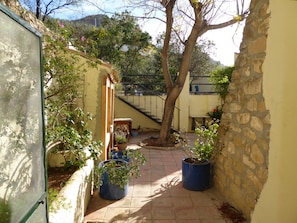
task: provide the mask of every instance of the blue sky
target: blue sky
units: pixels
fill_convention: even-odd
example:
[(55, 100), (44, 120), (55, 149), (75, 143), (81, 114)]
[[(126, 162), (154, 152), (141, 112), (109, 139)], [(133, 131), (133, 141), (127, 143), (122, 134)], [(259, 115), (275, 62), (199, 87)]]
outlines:
[[(225, 65), (234, 65), (234, 53), (239, 53), (239, 48), (242, 38), (242, 34), (244, 26), (244, 23), (240, 25), (236, 24), (232, 26), (217, 30), (209, 31), (203, 35), (203, 39), (212, 40), (215, 44), (215, 48), (212, 49), (211, 56), (215, 60), (219, 61)], [(97, 8), (93, 5), (83, 5), (83, 10), (78, 10), (74, 12), (65, 10), (65, 11), (56, 14), (55, 17), (59, 18), (76, 19), (89, 15), (104, 13), (100, 9), (109, 12), (120, 12), (124, 10), (123, 6), (128, 0), (117, 0), (99, 1), (93, 0), (96, 2), (100, 2), (96, 4)], [(145, 22), (140, 20), (140, 25), (143, 30), (149, 33), (154, 39), (157, 35), (162, 33), (165, 29), (165, 25), (161, 22), (157, 20), (150, 20)], [(143, 11), (139, 8), (132, 11), (132, 14), (142, 15)]]

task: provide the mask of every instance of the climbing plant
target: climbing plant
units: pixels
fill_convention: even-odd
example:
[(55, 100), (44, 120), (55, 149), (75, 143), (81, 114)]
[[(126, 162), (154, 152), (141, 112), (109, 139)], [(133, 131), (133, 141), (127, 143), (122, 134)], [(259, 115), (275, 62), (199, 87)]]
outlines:
[(226, 67), (219, 67), (214, 70), (210, 75), (210, 81), (213, 85), (215, 90), (220, 96), (223, 101), (224, 101), (226, 96), (228, 92), (228, 88), (229, 84), (231, 81), (232, 73), (234, 69), (234, 66), (230, 66)]
[(43, 60), (44, 74), (45, 108), (46, 120), (46, 146), (47, 152), (53, 148), (60, 150), (66, 150), (71, 152), (76, 158), (69, 165), (82, 166), (88, 157), (85, 156), (84, 149), (88, 148), (91, 157), (96, 158), (101, 152), (102, 142), (94, 141), (92, 137), (92, 132), (88, 129), (87, 124), (92, 117), (90, 113), (86, 113), (79, 107), (78, 102), (82, 94), (81, 89), (81, 78), (85, 71), (83, 65), (79, 65), (79, 55), (68, 50), (67, 47), (70, 41), (70, 33), (60, 21), (51, 24), (50, 28), (58, 32), (56, 36), (44, 36), (44, 58)]

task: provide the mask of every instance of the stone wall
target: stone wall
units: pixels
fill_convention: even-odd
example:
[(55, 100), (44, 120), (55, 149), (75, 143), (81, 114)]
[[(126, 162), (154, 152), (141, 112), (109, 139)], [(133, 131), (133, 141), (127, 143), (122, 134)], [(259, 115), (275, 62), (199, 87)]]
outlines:
[(270, 114), (265, 105), (265, 100), (262, 87), (263, 77), (262, 65), (265, 58), (266, 42), (270, 15), (268, 11), (269, 0), (251, 0), (250, 13), (247, 19), (239, 54), (235, 64), (235, 68), (229, 88), (229, 93), (226, 99), (223, 110), (224, 112), (221, 123), (219, 140), (222, 152), (218, 157), (215, 163), (214, 170), (214, 185), (223, 195), (226, 201), (244, 213), (245, 217), (249, 220), (258, 198), (267, 179), (268, 173), (269, 133), (270, 129)]
[(4, 5), (28, 23), (34, 28), (43, 34), (49, 34), (49, 31), (44, 24), (35, 17), (35, 15), (30, 12), (26, 10), (21, 7), (18, 0), (0, 0), (0, 4), (1, 3)]

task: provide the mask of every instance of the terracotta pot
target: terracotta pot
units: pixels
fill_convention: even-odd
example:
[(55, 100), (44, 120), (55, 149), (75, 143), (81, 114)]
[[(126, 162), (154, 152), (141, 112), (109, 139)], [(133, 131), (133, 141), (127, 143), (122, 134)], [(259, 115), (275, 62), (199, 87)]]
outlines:
[(128, 143), (119, 143), (117, 144), (118, 150), (126, 150), (127, 144)]

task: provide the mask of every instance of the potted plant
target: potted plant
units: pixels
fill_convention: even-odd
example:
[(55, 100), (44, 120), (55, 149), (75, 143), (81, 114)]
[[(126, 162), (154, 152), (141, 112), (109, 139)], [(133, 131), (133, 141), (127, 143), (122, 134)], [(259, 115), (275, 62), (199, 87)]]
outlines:
[(116, 131), (115, 136), (115, 138), (116, 144), (119, 150), (125, 150), (127, 146), (127, 142), (128, 140), (126, 134), (119, 132), (121, 133), (117, 133)]
[(222, 106), (216, 106), (213, 110), (213, 111), (206, 113), (214, 120), (221, 120), (221, 117), (223, 113)]
[(139, 125), (138, 128), (132, 128), (132, 129), (131, 133), (132, 137), (138, 136), (139, 132), (141, 128)]
[(111, 159), (107, 160), (99, 163), (99, 167), (94, 170), (98, 176), (98, 180), (97, 184), (100, 188), (99, 187), (99, 192), (100, 196), (104, 199), (111, 200), (118, 200), (126, 196), (128, 192), (129, 180), (131, 176), (136, 178), (140, 176), (140, 166), (144, 164), (146, 160), (144, 154), (138, 149), (134, 150), (127, 150), (121, 153), (120, 157), (117, 157), (115, 153)]
[[(183, 187), (190, 190), (198, 191), (202, 191), (208, 189), (210, 185), (210, 172), (211, 162), (214, 157), (216, 153), (215, 146), (218, 133), (217, 131), (219, 126), (217, 122), (210, 122), (205, 126), (201, 126), (195, 129), (195, 133), (197, 137), (194, 143), (194, 145), (190, 146), (183, 142), (183, 146), (188, 156), (182, 160), (182, 177)], [(179, 139), (180, 143), (183, 141)]]

